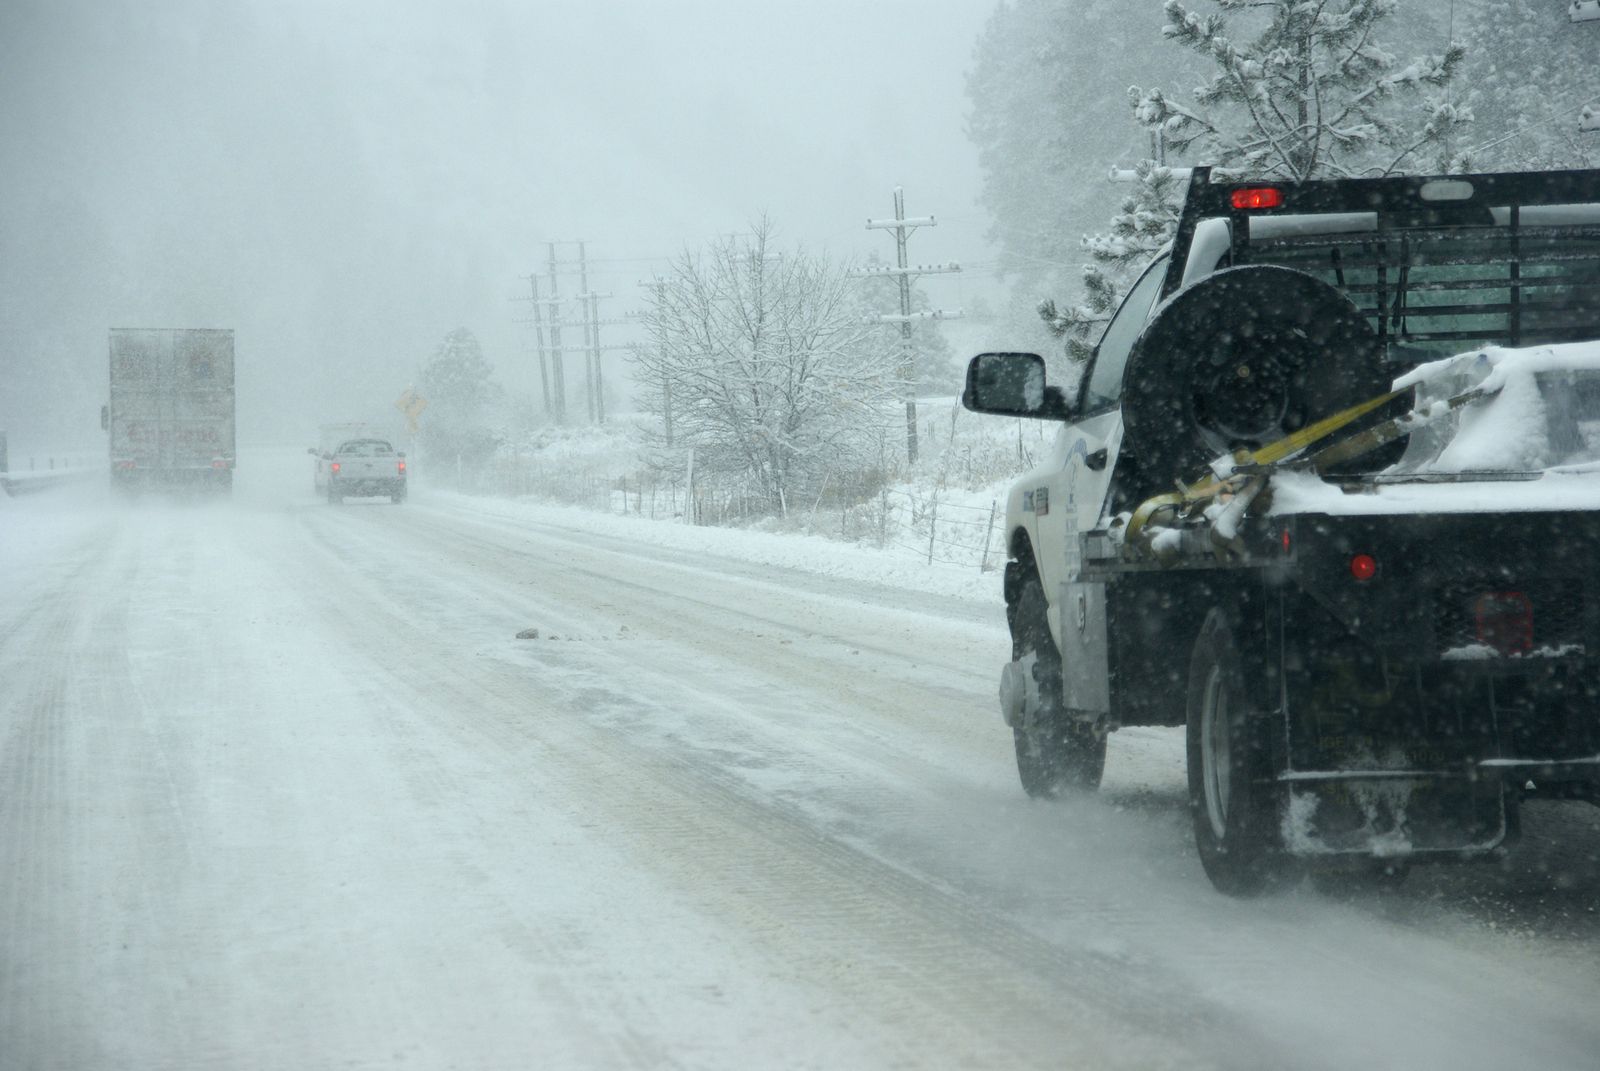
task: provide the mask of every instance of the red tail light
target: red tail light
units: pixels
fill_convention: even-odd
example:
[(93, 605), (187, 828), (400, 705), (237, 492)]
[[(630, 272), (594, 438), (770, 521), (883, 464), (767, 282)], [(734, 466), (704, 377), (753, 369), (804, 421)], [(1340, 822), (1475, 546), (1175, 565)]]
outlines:
[(1272, 187), (1238, 189), (1233, 191), (1231, 197), (1232, 207), (1237, 210), (1267, 209), (1280, 207), (1283, 203), (1283, 195), (1281, 189)]
[(212, 461), (211, 466), (214, 469), (227, 469), (229, 466), (228, 459), (218, 458)]
[(397, 470), (399, 474), (404, 475), (407, 470), (406, 462), (400, 459), (397, 463)]
[(1364, 582), (1370, 580), (1377, 574), (1377, 562), (1373, 556), (1363, 553), (1352, 556), (1349, 567), (1352, 575), (1357, 581)]
[(338, 473), (341, 467), (339, 462), (335, 461), (330, 463), (330, 472), (334, 473)]
[(1533, 649), (1533, 606), (1530, 598), (1523, 592), (1487, 592), (1477, 597), (1473, 607), (1477, 641), (1507, 655), (1526, 653)]

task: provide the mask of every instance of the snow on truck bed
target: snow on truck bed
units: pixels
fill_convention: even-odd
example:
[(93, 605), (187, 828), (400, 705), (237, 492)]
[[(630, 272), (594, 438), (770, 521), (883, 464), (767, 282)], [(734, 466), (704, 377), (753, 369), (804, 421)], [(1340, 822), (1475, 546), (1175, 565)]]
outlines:
[[(1600, 341), (1518, 348), (1487, 347), (1425, 364), (1394, 381), (1394, 390), (1416, 387), (1415, 412), (1425, 425), (1412, 433), (1402, 459), (1371, 481), (1339, 486), (1307, 472), (1284, 472), (1273, 477), (1270, 513), (1358, 515), (1424, 513), (1600, 510)], [(1451, 412), (1447, 402), (1473, 390), (1483, 395)]]

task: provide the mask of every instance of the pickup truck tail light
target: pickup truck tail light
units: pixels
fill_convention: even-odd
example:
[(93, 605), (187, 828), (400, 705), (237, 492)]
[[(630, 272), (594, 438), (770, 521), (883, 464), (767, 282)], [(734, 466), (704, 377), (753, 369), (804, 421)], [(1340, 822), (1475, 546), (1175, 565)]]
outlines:
[(339, 462), (335, 461), (330, 463), (330, 473), (338, 473), (341, 467)]
[(399, 460), (397, 463), (397, 470), (400, 475), (406, 475), (407, 467), (405, 460)]
[(1236, 210), (1267, 209), (1280, 207), (1283, 203), (1283, 194), (1281, 189), (1274, 187), (1255, 187), (1233, 190), (1231, 197), (1232, 207)]

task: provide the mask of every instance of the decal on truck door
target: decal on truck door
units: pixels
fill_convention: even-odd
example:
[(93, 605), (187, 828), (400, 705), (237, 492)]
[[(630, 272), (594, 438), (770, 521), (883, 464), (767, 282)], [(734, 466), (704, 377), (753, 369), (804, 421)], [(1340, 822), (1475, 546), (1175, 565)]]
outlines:
[(1047, 515), (1049, 511), (1048, 487), (1042, 487), (1033, 492), (1033, 498), (1034, 512), (1039, 516)]

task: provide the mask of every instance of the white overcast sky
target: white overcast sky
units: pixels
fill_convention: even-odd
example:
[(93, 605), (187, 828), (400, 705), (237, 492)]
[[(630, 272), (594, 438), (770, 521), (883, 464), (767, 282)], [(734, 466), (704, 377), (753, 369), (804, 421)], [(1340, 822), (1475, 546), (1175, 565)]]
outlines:
[(18, 451), (97, 446), (108, 326), (232, 326), (238, 335), (241, 437), (299, 439), (315, 424), (387, 406), (450, 328), (473, 328), (510, 387), (528, 389), (532, 357), (512, 298), (543, 259), (543, 241), (583, 238), (608, 273), (595, 284), (618, 293), (607, 314), (638, 306), (637, 285), (663, 257), (770, 214), (785, 240), (847, 256), (893, 253), (887, 233), (863, 229), (865, 217), (891, 215), (890, 188), (904, 184), (911, 215), (937, 214), (941, 225), (914, 237), (913, 261), (960, 259), (974, 266), (970, 278), (928, 281), (935, 303), (954, 306), (983, 288), (986, 247), (975, 150), (965, 135), (964, 71), (994, 0), (594, 0), (485, 3), (3, 0), (0, 15), (0, 421)]

